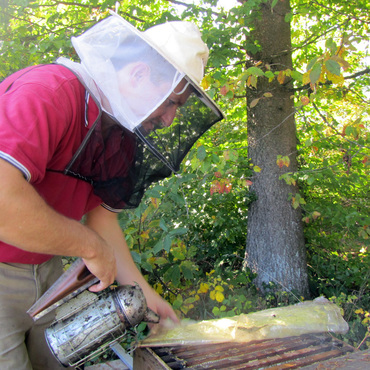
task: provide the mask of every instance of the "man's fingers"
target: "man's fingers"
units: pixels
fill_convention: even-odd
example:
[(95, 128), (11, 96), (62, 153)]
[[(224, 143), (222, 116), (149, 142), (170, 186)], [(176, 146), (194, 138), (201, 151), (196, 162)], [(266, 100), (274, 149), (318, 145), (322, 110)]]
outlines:
[(180, 321), (176, 314), (170, 305), (169, 305), (165, 307), (165, 308), (161, 313), (161, 319), (160, 324), (162, 324), (164, 320), (170, 320), (175, 324), (179, 324), (180, 322)]
[[(97, 284), (92, 285), (89, 289), (89, 291), (94, 292), (98, 292), (105, 289), (110, 285), (113, 284), (116, 276), (116, 264), (113, 253), (110, 261), (109, 258), (102, 259), (96, 258), (88, 260), (84, 258), (84, 262), (89, 271), (100, 280)], [(108, 257), (106, 254), (104, 257)]]
[(98, 292), (103, 290), (110, 286), (114, 282), (114, 278), (110, 278), (109, 280), (105, 279), (100, 281), (96, 284), (92, 285), (89, 289), (89, 291), (94, 292)]
[(168, 316), (169, 319), (172, 320), (173, 323), (176, 324), (180, 324), (180, 320), (177, 316), (173, 310)]
[(110, 284), (105, 284), (101, 282), (98, 283), (93, 285), (89, 288), (90, 293), (91, 292), (94, 292), (95, 293), (103, 290), (107, 288)]

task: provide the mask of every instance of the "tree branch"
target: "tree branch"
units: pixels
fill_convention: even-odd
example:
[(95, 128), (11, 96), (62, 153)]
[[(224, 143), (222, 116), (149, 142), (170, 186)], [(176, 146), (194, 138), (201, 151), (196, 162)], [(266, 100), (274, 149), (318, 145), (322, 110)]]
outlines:
[[(345, 80), (353, 79), (366, 74), (370, 74), (370, 67), (368, 67), (368, 68), (348, 76), (344, 77)], [(290, 90), (290, 91), (295, 92), (299, 91), (308, 90), (310, 89), (310, 84), (306, 84), (306, 85), (299, 87), (291, 89)], [(320, 86), (329, 86), (333, 84), (333, 82), (331, 81), (325, 81), (327, 82), (319, 83)]]
[(370, 67), (366, 68), (365, 70), (358, 72), (346, 77), (343, 78), (345, 79), (353, 79), (366, 74), (370, 73)]
[(185, 3), (180, 1), (174, 0), (166, 0), (166, 1), (174, 4), (183, 6), (188, 7), (189, 7), (190, 4)]
[[(189, 4), (176, 0), (164, 0), (166, 1), (173, 4), (178, 5), (184, 6), (188, 8), (190, 8), (194, 6), (194, 4)], [(202, 11), (207, 12), (208, 10), (207, 8), (199, 7), (198, 8)], [(211, 14), (218, 16), (221, 14), (212, 10)]]
[[(324, 122), (331, 128), (339, 135), (343, 137), (343, 139), (352, 144), (356, 146), (368, 149), (370, 149), (370, 147), (368, 147), (364, 145), (359, 144), (359, 143), (348, 139), (339, 132), (326, 118), (320, 111), (315, 103), (312, 103), (314, 108)], [(339, 124), (333, 117), (331, 117), (333, 121)]]
[(38, 6), (39, 8), (44, 7), (56, 7), (61, 4), (63, 5), (80, 7), (87, 8), (93, 8), (95, 9), (100, 7), (94, 7), (88, 4), (77, 3), (73, 2), (63, 1), (54, 1), (54, 4), (42, 4), (38, 3)]
[(363, 23), (368, 24), (370, 23), (370, 22), (354, 16), (349, 13), (344, 13), (329, 7), (318, 2), (319, 1), (312, 0), (311, 3), (313, 3), (331, 12), (339, 14), (347, 18), (355, 19), (356, 20)]

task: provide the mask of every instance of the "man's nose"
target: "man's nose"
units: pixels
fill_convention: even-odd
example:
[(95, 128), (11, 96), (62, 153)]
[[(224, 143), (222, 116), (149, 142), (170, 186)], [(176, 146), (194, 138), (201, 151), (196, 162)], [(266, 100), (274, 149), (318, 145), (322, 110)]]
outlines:
[(177, 107), (175, 106), (168, 108), (161, 117), (162, 122), (165, 127), (169, 127), (173, 122), (174, 119), (176, 115)]

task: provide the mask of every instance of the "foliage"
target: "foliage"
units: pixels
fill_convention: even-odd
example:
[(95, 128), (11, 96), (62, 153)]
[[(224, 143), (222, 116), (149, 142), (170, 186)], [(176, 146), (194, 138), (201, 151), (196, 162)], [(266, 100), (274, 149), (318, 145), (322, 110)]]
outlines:
[[(152, 187), (138, 209), (123, 213), (120, 221), (135, 261), (158, 292), (171, 302), (180, 315), (197, 319), (220, 317), (293, 303), (300, 299), (291, 292), (276, 292), (271, 283), (271, 292), (262, 298), (253, 283), (254, 274), (242, 268), (243, 264), (248, 207), (254, 196), (249, 190), (253, 171), (260, 171), (247, 158), (246, 108), (268, 103), (274, 91), (265, 93), (251, 101), (246, 101), (246, 89), (255, 89), (258, 80), (275, 81), (284, 86), (293, 81), (292, 96), (296, 109), (297, 134), (299, 145), (296, 152), (276, 157), (276, 165), (289, 170), (291, 157), (298, 156), (299, 171), (286, 174), (280, 178), (290, 184), (299, 183), (300, 193), (291, 196), (292, 207), (302, 207), (310, 277), (310, 285), (313, 296), (324, 295), (343, 308), (345, 317), (352, 328), (344, 339), (364, 350), (367, 346), (366, 334), (369, 323), (369, 269), (368, 241), (370, 236), (369, 207), (369, 69), (368, 65), (369, 3), (364, 0), (353, 2), (341, 0), (313, 1), (291, 0), (292, 11), (287, 18), (291, 25), (294, 68), (275, 71), (270, 64), (247, 60), (247, 54), (259, 51), (259, 45), (250, 36), (252, 20), (258, 16), (257, 8), (263, 3), (273, 11), (277, 1), (242, 0), (228, 11), (211, 7), (217, 2), (205, 0), (182, 6), (178, 1), (120, 1), (118, 11), (141, 30), (158, 23), (173, 19), (193, 20), (199, 25), (211, 50), (206, 76), (201, 84), (223, 109), (227, 118), (218, 124), (198, 142), (184, 161), (182, 173)], [(2, 0), (0, 16), (0, 80), (16, 70), (32, 64), (53, 62), (60, 55), (76, 58), (70, 42), (70, 37), (81, 32), (116, 8), (116, 1), (106, 0), (63, 2), (47, 0)]]
[[(195, 299), (188, 291), (199, 290), (203, 275), (214, 270), (215, 266), (232, 257), (243, 259), (245, 235), (246, 212), (248, 204), (254, 197), (248, 192), (249, 180), (243, 176), (251, 172), (247, 158), (235, 155), (235, 150), (225, 149), (226, 143), (222, 145), (217, 141), (213, 147), (206, 136), (189, 154), (185, 160), (183, 174), (179, 176), (174, 176), (152, 187), (147, 192), (144, 200), (138, 209), (121, 214), (121, 220), (128, 244), (132, 248), (135, 261), (140, 265), (144, 274), (150, 274), (151, 283), (174, 304), (175, 308), (180, 308), (186, 314)], [(215, 127), (208, 135), (212, 137), (219, 128)], [(208, 150), (201, 144), (208, 141)], [(186, 303), (183, 297), (187, 297)]]
[[(369, 306), (369, 298), (365, 296), (350, 294), (341, 293), (339, 296), (334, 296), (330, 297), (330, 301), (331, 301), (343, 309), (343, 316), (349, 325), (349, 332), (345, 335), (338, 335), (339, 338), (344, 341), (357, 348), (364, 350), (370, 348), (370, 340), (369, 336), (370, 330), (370, 313), (368, 308)], [(365, 302), (361, 301), (365, 297)]]
[(343, 309), (343, 315), (350, 327), (349, 333), (340, 338), (357, 347), (361, 344), (361, 349), (370, 348), (370, 342), (365, 340), (370, 324), (370, 315), (369, 311), (370, 303), (369, 289), (370, 267), (370, 256), (365, 247), (356, 252), (352, 250), (339, 252), (321, 247), (310, 247), (309, 260), (310, 283), (312, 292), (314, 296), (318, 296), (322, 295), (326, 297)]
[[(0, 27), (1, 53), (2, 63), (0, 69), (0, 80), (15, 71), (30, 65), (42, 63), (50, 63), (56, 60), (58, 56), (66, 56), (73, 59), (77, 58), (70, 40), (72, 36), (81, 34), (85, 30), (109, 15), (109, 10), (115, 10), (117, 5), (116, 0), (97, 0), (89, 2), (79, 0), (72, 2), (45, 0), (36, 1), (30, 0), (1, 0)], [(139, 28), (144, 30), (150, 24), (163, 22), (173, 17), (166, 10), (169, 4), (165, 1), (158, 1), (154, 3), (147, 0), (137, 2), (123, 1), (119, 3), (119, 12)]]

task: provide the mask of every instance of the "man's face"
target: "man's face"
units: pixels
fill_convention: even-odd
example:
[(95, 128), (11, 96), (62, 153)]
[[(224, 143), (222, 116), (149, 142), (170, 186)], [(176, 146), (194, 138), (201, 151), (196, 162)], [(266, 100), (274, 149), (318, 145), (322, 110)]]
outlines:
[(191, 85), (184, 79), (183, 79), (165, 101), (146, 119), (141, 123), (142, 128), (143, 127), (147, 134), (157, 129), (165, 127), (169, 127), (172, 123), (174, 119), (178, 108), (185, 104), (190, 95), (192, 91)]
[(137, 62), (135, 63), (131, 63), (120, 69), (117, 75), (120, 95), (122, 100), (122, 106), (126, 109), (129, 116), (134, 121), (140, 120), (160, 102), (163, 96), (167, 95), (171, 87), (171, 81), (162, 81), (162, 83), (154, 83), (151, 78), (151, 70), (147, 63), (141, 62)]

